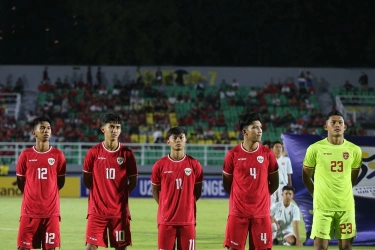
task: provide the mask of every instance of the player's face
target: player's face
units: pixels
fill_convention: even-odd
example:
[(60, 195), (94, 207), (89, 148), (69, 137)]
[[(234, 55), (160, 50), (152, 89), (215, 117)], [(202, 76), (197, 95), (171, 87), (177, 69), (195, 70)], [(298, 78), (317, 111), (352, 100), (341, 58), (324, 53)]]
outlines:
[(49, 122), (45, 121), (42, 122), (35, 126), (33, 133), (33, 134), (38, 140), (43, 141), (47, 141), (50, 139), (51, 133), (51, 126)]
[(291, 202), (294, 197), (294, 192), (290, 190), (284, 190), (282, 194), (283, 198), (284, 201)]
[(172, 134), (169, 138), (168, 137), (167, 143), (172, 149), (178, 151), (183, 150), (186, 144), (186, 138), (185, 134), (175, 135)]
[(343, 135), (346, 129), (346, 124), (345, 126), (344, 119), (340, 116), (331, 116), (326, 122), (325, 126), (324, 127), (326, 131), (327, 129), (328, 134), (334, 137), (339, 137)]
[(276, 155), (280, 155), (282, 152), (283, 148), (281, 144), (278, 143), (274, 145), (272, 149)]
[(245, 140), (251, 141), (254, 142), (259, 142), (261, 141), (262, 133), (262, 124), (259, 122), (261, 121), (254, 121), (254, 122), (243, 129), (244, 139)]
[(101, 127), (101, 129), (104, 134), (106, 140), (117, 140), (121, 132), (121, 124), (112, 122), (110, 122)]

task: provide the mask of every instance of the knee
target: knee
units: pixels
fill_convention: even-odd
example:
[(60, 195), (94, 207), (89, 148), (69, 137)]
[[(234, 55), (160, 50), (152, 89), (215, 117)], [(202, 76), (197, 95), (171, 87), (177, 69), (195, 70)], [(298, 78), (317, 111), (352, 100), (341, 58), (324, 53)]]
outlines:
[(352, 244), (348, 243), (350, 242), (345, 242), (344, 244), (343, 242), (340, 246), (339, 244), (339, 250), (352, 250)]
[(86, 243), (85, 250), (97, 250), (97, 247), (95, 245), (87, 244)]

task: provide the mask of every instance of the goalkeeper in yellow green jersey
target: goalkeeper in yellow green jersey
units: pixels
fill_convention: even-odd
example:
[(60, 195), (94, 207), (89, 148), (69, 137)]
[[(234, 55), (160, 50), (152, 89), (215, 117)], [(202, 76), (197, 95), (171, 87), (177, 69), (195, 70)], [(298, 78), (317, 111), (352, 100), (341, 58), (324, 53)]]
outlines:
[(335, 237), (338, 241), (339, 249), (346, 249), (350, 250), (352, 248), (353, 240), (356, 235), (355, 210), (354, 198), (352, 189), (357, 179), (360, 169), (362, 161), (362, 153), (360, 147), (344, 139), (344, 133), (347, 127), (345, 123), (343, 115), (337, 111), (332, 111), (327, 115), (324, 127), (328, 134), (326, 138), (319, 141), (309, 146), (306, 152), (303, 164), (303, 181), (308, 190), (313, 197), (313, 205), (314, 213), (311, 234), (310, 238), (314, 240), (314, 249), (319, 249), (323, 250), (327, 249), (329, 240)]

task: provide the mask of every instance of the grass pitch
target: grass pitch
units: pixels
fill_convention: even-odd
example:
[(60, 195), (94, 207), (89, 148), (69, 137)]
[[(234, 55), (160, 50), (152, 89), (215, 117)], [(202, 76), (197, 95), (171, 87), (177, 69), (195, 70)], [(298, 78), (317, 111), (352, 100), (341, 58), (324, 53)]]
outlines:
[[(228, 210), (228, 199), (200, 199), (197, 204), (197, 225), (196, 229), (197, 233), (196, 246), (197, 249), (209, 249), (213, 250), (224, 249), (222, 247)], [(157, 235), (156, 218), (157, 204), (152, 198), (130, 198), (130, 208), (132, 216), (132, 221), (131, 226), (133, 246), (127, 248), (130, 250), (146, 250), (157, 249)], [(61, 228), (62, 250), (75, 250), (84, 249), (85, 239), (87, 200), (86, 198), (61, 198), (61, 216), (62, 214)], [(0, 245), (0, 249), (16, 249), (17, 234), (21, 198), (5, 198), (1, 197), (0, 200)], [(302, 240), (305, 241), (305, 232), (303, 222), (300, 226)], [(311, 247), (290, 247), (295, 250), (310, 249), (314, 249)], [(284, 246), (275, 246), (272, 248), (278, 250), (291, 248)], [(353, 247), (357, 250), (370, 250), (370, 247)], [(333, 246), (329, 248), (338, 249), (337, 247)]]

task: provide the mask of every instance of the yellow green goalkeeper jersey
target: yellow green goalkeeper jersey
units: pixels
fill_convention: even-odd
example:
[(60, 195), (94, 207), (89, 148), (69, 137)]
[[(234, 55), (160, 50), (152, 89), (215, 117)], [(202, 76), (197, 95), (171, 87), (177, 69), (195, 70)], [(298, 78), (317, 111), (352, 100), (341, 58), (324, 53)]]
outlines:
[(309, 146), (307, 150), (303, 164), (307, 167), (314, 168), (314, 186), (313, 203), (314, 209), (337, 211), (354, 210), (354, 200), (351, 179), (351, 173), (353, 168), (360, 168), (362, 160), (362, 153), (360, 147), (348, 141), (344, 140), (344, 143), (340, 145), (333, 145), (326, 138)]

